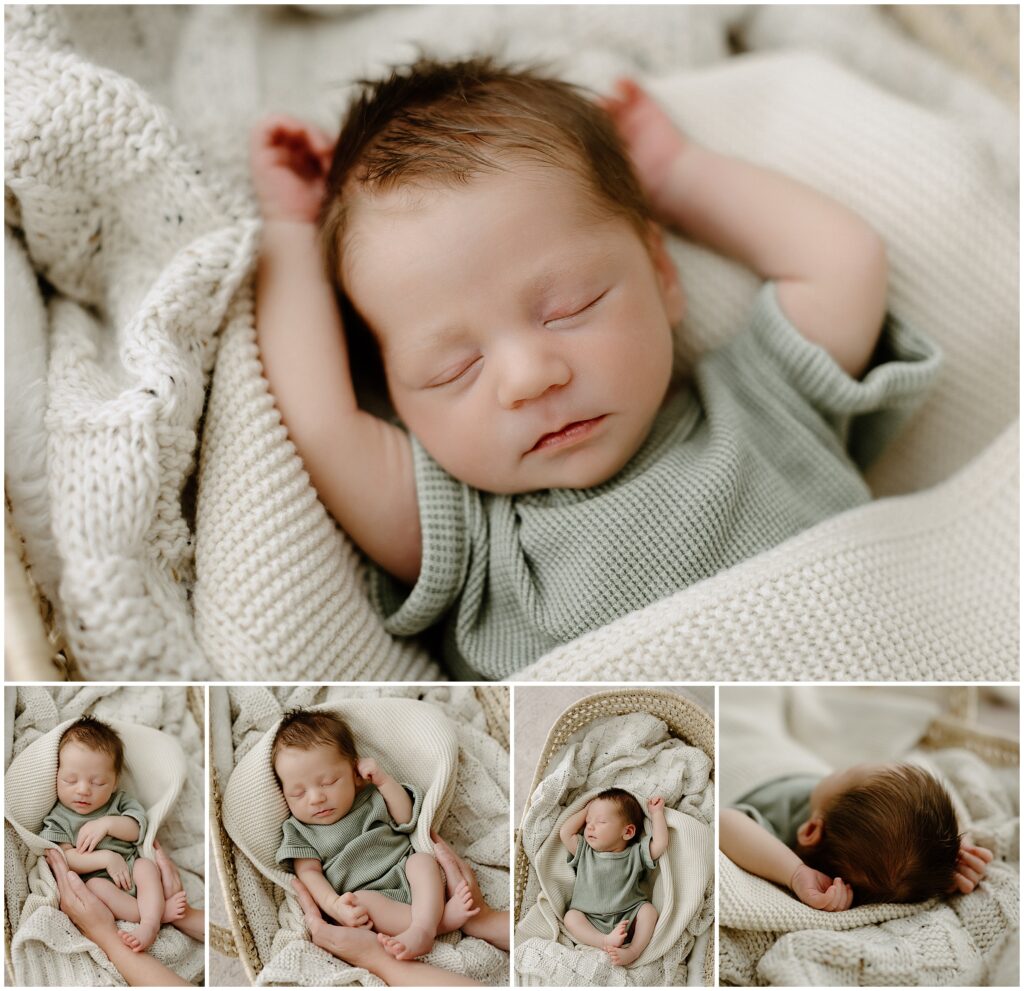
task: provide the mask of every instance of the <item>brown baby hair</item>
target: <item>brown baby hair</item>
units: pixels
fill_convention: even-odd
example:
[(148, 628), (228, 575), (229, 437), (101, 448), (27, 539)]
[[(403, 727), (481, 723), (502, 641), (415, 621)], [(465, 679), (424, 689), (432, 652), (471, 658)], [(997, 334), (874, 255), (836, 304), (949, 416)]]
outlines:
[(645, 817), (641, 806), (637, 799), (629, 792), (619, 788), (612, 788), (601, 792), (595, 798), (609, 801), (613, 803), (627, 824), (631, 824), (635, 827), (633, 836), (628, 840), (627, 845), (631, 845), (639, 841), (642, 835)]
[(510, 158), (576, 171), (603, 215), (623, 215), (645, 238), (652, 212), (609, 115), (573, 84), (544, 76), (537, 69), (504, 67), (489, 57), (443, 62), (423, 57), (411, 65), (394, 69), (388, 77), (377, 81), (361, 81), (362, 91), (350, 108), (336, 145), (319, 219), (321, 242), (330, 280), (337, 283), (352, 191), (379, 192), (421, 182), (465, 183), (477, 174), (507, 170)]
[(335, 747), (342, 757), (354, 766), (358, 760), (358, 754), (351, 729), (342, 718), (329, 712), (294, 709), (286, 713), (274, 737), (271, 754), (271, 763), (276, 778), (280, 784), (275, 767), (276, 757), (280, 749), (287, 747), (303, 750), (309, 750), (317, 746)]
[(58, 747), (58, 761), (61, 750), (69, 743), (76, 742), (90, 750), (103, 753), (110, 757), (116, 775), (120, 776), (124, 763), (124, 747), (121, 738), (113, 728), (92, 716), (84, 715), (65, 730), (60, 739)]
[(957, 821), (949, 794), (936, 778), (917, 766), (902, 764), (878, 772), (834, 799), (823, 812), (823, 836), (811, 855), (804, 858), (810, 865), (832, 877), (840, 877), (852, 886), (857, 904), (886, 901), (915, 902), (946, 894), (953, 883), (960, 843)]

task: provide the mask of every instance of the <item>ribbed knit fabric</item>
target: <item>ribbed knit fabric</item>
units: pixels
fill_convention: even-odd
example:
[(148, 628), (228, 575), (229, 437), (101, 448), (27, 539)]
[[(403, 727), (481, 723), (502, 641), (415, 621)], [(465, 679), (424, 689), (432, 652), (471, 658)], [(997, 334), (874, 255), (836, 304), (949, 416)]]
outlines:
[[(670, 736), (663, 721), (643, 712), (596, 720), (570, 744), (531, 797), (522, 825), (523, 846), (531, 865), (523, 902), (523, 914), (516, 930), (515, 961), (517, 983), (525, 985), (574, 986), (670, 986), (686, 983), (686, 960), (695, 938), (712, 924), (714, 786), (710, 761), (704, 752)], [(575, 944), (560, 923), (572, 897), (575, 877), (558, 834), (561, 824), (603, 789), (618, 786), (634, 794), (643, 805), (650, 796), (663, 796), (670, 843), (654, 874), (651, 900), (660, 915), (650, 943), (634, 963), (625, 968), (615, 967), (601, 950)]]
[(604, 484), (586, 490), (550, 490), (519, 496), (497, 496), (474, 490), (447, 475), (417, 443), (415, 460), (423, 549), (420, 578), (410, 593), (379, 570), (372, 588), (389, 632), (411, 636), (444, 618), (446, 659), (456, 676), (505, 678), (551, 649), (766, 550), (822, 520), (868, 501), (871, 494), (858, 471), (869, 465), (923, 395), (938, 370), (938, 356), (925, 339), (890, 319), (878, 350), (884, 360), (857, 382), (794, 329), (781, 310), (772, 283), (760, 291), (747, 329), (696, 366), (694, 389), (684, 388), (663, 408), (647, 441), (622, 472)]
[(282, 842), (275, 855), (279, 864), (301, 858), (311, 858), (321, 861), (324, 877), (337, 893), (365, 890), (376, 891), (395, 901), (410, 904), (411, 890), (405, 871), (405, 860), (414, 852), (408, 836), (416, 827), (422, 802), (422, 791), (409, 785), (404, 786), (413, 801), (413, 812), (408, 822), (399, 825), (392, 820), (383, 797), (375, 786), (369, 785), (357, 795), (351, 809), (336, 823), (325, 825), (303, 823), (292, 816), (282, 824)]

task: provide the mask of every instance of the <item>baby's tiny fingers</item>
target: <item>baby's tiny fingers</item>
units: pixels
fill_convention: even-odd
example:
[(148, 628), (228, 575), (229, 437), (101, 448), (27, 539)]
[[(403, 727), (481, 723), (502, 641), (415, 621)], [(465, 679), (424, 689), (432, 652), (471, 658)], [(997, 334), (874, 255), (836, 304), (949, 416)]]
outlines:
[(961, 865), (965, 865), (977, 871), (984, 872), (987, 864), (991, 859), (991, 855), (986, 859), (966, 849), (961, 849), (959, 860)]

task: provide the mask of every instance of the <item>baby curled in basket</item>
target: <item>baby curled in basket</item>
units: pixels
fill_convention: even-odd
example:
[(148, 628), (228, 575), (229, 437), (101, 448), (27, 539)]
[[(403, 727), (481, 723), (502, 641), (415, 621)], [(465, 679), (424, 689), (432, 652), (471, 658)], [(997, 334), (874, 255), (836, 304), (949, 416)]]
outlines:
[(613, 964), (626, 966), (636, 960), (650, 942), (659, 915), (651, 900), (647, 873), (654, 869), (669, 844), (663, 797), (653, 797), (647, 802), (653, 828), (650, 837), (643, 835), (644, 813), (636, 797), (623, 789), (613, 788), (601, 792), (562, 825), (559, 836), (569, 852), (569, 862), (576, 874), (570, 906), (564, 917), (565, 927), (579, 943), (604, 949)]
[(428, 953), (436, 935), (460, 930), (477, 912), (468, 883), (462, 880), (446, 900), (446, 879), (437, 861), (430, 854), (414, 852), (409, 837), (416, 827), (423, 796), (417, 788), (397, 782), (373, 758), (359, 758), (351, 731), (343, 719), (330, 713), (296, 710), (284, 716), (272, 745), (272, 767), (292, 815), (282, 824), (283, 839), (275, 857), (279, 863), (291, 861), (295, 872), (322, 911), (344, 926), (373, 928), (385, 950), (398, 960), (411, 960)]
[[(285, 423), (323, 503), (374, 564), (369, 592), (390, 633), (409, 637), (443, 621), (445, 662), (456, 677), (504, 678), (559, 645), (721, 571), (871, 497), (861, 473), (920, 399), (939, 365), (933, 345), (886, 313), (887, 260), (880, 236), (855, 212), (795, 180), (710, 150), (685, 136), (646, 92), (624, 79), (613, 96), (594, 104), (570, 84), (480, 59), (445, 64), (423, 60), (367, 87), (353, 104), (337, 141), (292, 118), (270, 117), (252, 133), (252, 172), (263, 221), (255, 323), (263, 367)], [(684, 315), (684, 294), (657, 221), (749, 267), (764, 281), (748, 320), (728, 344), (697, 362), (690, 374), (673, 377), (674, 329)], [(404, 428), (358, 407), (335, 286), (342, 294), (350, 333), (364, 324), (382, 360), (390, 401)]]
[(957, 892), (968, 893), (975, 889), (993, 855), (988, 849), (970, 844), (959, 832), (951, 798), (941, 783), (924, 769), (908, 764), (859, 764), (823, 777), (793, 776), (772, 780), (754, 789), (720, 816), (720, 848), (737, 865), (761, 877), (789, 888), (803, 903), (822, 911), (842, 911), (854, 905), (876, 902), (916, 902)]
[(175, 870), (164, 856), (154, 860), (140, 856), (138, 846), (145, 834), (148, 820), (141, 804), (116, 787), (124, 766), (124, 744), (116, 731), (98, 719), (84, 715), (64, 731), (58, 745), (57, 802), (43, 821), (40, 837), (59, 844), (68, 867), (80, 875), (88, 887), (110, 910), (116, 919), (139, 923), (134, 932), (120, 932), (120, 939), (135, 952), (145, 952), (155, 941), (163, 922), (181, 927), (187, 934), (194, 934), (194, 928), (186, 917), (190, 912), (184, 890), (173, 891), (168, 872)]

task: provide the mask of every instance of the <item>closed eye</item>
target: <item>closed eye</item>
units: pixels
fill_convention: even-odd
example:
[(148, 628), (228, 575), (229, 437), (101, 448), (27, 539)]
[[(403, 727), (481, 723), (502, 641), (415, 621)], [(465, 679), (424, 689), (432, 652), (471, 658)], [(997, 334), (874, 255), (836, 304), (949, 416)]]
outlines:
[(605, 290), (583, 306), (567, 314), (544, 321), (544, 326), (552, 329), (556, 329), (561, 325), (567, 325), (593, 308), (607, 295), (608, 290)]
[(478, 355), (467, 363), (460, 366), (452, 372), (444, 373), (437, 379), (427, 384), (425, 388), (430, 389), (452, 384), (461, 380), (482, 361), (482, 356)]

